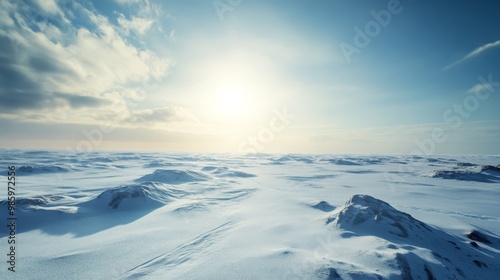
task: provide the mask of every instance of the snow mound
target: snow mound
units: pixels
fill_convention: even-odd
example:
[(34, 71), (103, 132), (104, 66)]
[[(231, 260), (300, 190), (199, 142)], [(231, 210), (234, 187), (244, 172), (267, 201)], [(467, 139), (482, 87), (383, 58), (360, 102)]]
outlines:
[(112, 209), (131, 210), (151, 208), (158, 208), (166, 204), (183, 195), (185, 192), (174, 189), (170, 189), (163, 185), (152, 182), (147, 182), (145, 183), (121, 186), (109, 189), (103, 192), (95, 198), (80, 205), (83, 207), (87, 207), (94, 210), (97, 209)]
[(96, 157), (92, 159), (94, 160), (91, 160), (95, 163), (97, 162), (106, 163), (112, 163), (116, 161), (117, 160), (112, 157), (104, 156), (100, 157)]
[(272, 158), (271, 161), (272, 163), (277, 164), (281, 163), (283, 164), (287, 162), (295, 162), (310, 163), (314, 163), (314, 161), (312, 158), (305, 156), (300, 155), (296, 155), (288, 154), (290, 155), (286, 155), (278, 157)]
[(466, 234), (466, 238), (467, 237), (472, 240), (488, 244), (492, 244), (492, 243), (486, 235), (476, 230), (472, 230), (470, 233)]
[(335, 178), (336, 176), (337, 175), (327, 174), (317, 174), (319, 175), (307, 176), (285, 176), (288, 180), (297, 181), (305, 181), (318, 180)]
[(338, 165), (355, 166), (361, 165), (361, 164), (352, 160), (342, 159), (328, 159), (327, 161), (330, 163)]
[(326, 212), (330, 212), (336, 209), (335, 208), (335, 207), (328, 203), (329, 202), (323, 201), (317, 202), (319, 203), (308, 205), (312, 208)]
[(144, 167), (149, 168), (155, 168), (171, 166), (175, 165), (175, 164), (171, 162), (157, 161), (152, 161), (144, 166)]
[(236, 170), (231, 169), (227, 167), (205, 166), (207, 167), (202, 168), (202, 171), (205, 171), (218, 176), (219, 177), (232, 177), (245, 178), (256, 177), (256, 175)]
[(56, 165), (37, 165), (35, 166), (22, 166), (16, 169), (16, 173), (20, 175), (32, 175), (36, 174), (55, 173), (63, 173), (72, 171), (69, 168)]
[[(15, 214), (18, 220), (23, 222), (18, 222), (17, 232), (21, 233), (38, 228), (42, 228), (47, 225), (64, 220), (78, 212), (78, 207), (74, 206), (75, 199), (69, 196), (61, 195), (38, 195), (40, 196), (26, 197), (20, 197), (15, 200)], [(10, 210), (8, 210), (9, 201), (3, 199), (0, 203), (0, 219), (5, 220), (10, 217)], [(5, 231), (0, 231), (0, 239), (8, 233)]]
[[(337, 268), (329, 267), (328, 266), (322, 267), (316, 271), (315, 279), (328, 280), (341, 280), (345, 279), (362, 280), (379, 280), (384, 278), (381, 275), (367, 271), (363, 271), (361, 267), (356, 270), (356, 266), (352, 265), (350, 268), (345, 270)], [(341, 266), (346, 266), (342, 262)], [(404, 278), (405, 280), (408, 278)]]
[[(43, 207), (64, 199), (68, 198), (67, 196), (55, 195), (42, 195), (40, 196), (28, 197), (24, 198), (20, 198), (16, 199), (16, 202), (17, 210), (22, 210), (24, 211), (32, 209), (36, 209), (40, 207)], [(0, 207), (3, 207), (8, 204), (8, 200), (4, 200), (0, 201)]]
[(360, 242), (364, 240), (371, 240), (362, 250), (364, 257), (372, 256), (369, 262), (376, 267), (383, 265), (396, 268), (391, 272), (384, 271), (385, 275), (368, 275), (366, 269), (354, 269), (332, 259), (332, 265), (321, 270), (328, 279), (340, 279), (353, 277), (353, 272), (361, 277), (391, 278), (406, 279), (493, 279), (500, 271), (500, 266), (496, 260), (487, 255), (498, 255), (498, 253), (485, 247), (484, 243), (488, 244), (491, 238), (474, 231), (466, 236), (470, 239), (480, 241), (482, 245), (458, 238), (413, 218), (411, 215), (397, 210), (387, 203), (367, 195), (354, 195), (349, 200), (326, 219), (326, 223), (344, 231), (341, 235), (345, 238), (359, 238)]
[(146, 175), (136, 180), (136, 182), (147, 182), (149, 181), (154, 182), (158, 182), (172, 184), (179, 184), (193, 182), (201, 181), (205, 181), (211, 179), (206, 175), (199, 172), (193, 171), (171, 170), (159, 169), (150, 174)]
[(473, 167), (477, 166), (476, 164), (465, 162), (459, 162), (455, 164), (455, 167), (459, 168), (468, 167)]
[(353, 231), (359, 234), (363, 234), (374, 235), (382, 237), (389, 235), (403, 238), (407, 238), (411, 236), (422, 237), (432, 231), (430, 227), (423, 223), (415, 219), (411, 215), (398, 211), (387, 203), (367, 195), (353, 195), (346, 203), (343, 207), (327, 218), (326, 223), (333, 223), (339, 228)]
[(387, 158), (375, 157), (362, 157), (358, 159), (363, 165), (376, 165), (385, 163), (386, 160), (387, 162)]
[(464, 236), (471, 240), (470, 244), (475, 247), (480, 245), (476, 243), (474, 244), (473, 242), (478, 242), (483, 244), (484, 245), (492, 247), (496, 249), (500, 249), (500, 237), (492, 233), (489, 233), (475, 229), (464, 235)]
[[(488, 183), (492, 183), (500, 180), (500, 177), (485, 173), (482, 169), (480, 169), (482, 171), (464, 170), (437, 170), (433, 171), (426, 175), (426, 177), (434, 178), (449, 179), (467, 181), (481, 182)], [(481, 168), (485, 168), (485, 167), (481, 167)]]
[(481, 165), (464, 162), (459, 162), (452, 166), (452, 168), (447, 170), (437, 170), (433, 171), (426, 175), (428, 177), (435, 178), (450, 179), (467, 181), (484, 182), (489, 183), (496, 182), (500, 181), (500, 165), (495, 166), (493, 165)]
[(478, 168), (480, 172), (496, 172), (500, 173), (500, 165), (495, 166), (489, 165), (479, 165)]

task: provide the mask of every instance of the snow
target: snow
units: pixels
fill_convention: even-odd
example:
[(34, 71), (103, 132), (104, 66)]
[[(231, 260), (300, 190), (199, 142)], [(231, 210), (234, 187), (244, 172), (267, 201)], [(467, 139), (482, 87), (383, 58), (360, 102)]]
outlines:
[[(323, 155), (271, 154), (230, 155), (226, 154), (153, 153), (109, 152), (81, 153), (46, 151), (0, 150), (1, 166), (15, 165), (18, 170), (16, 188), (18, 225), (16, 239), (18, 243), (16, 273), (7, 271), (7, 230), (0, 230), (0, 279), (495, 279), (500, 272), (500, 200), (500, 156)], [(6, 223), (7, 187), (5, 183), (4, 191), (0, 191), (0, 219)], [(7, 182), (6, 169), (0, 172), (3, 182)]]
[(179, 194), (183, 194), (182, 191), (175, 189), (170, 189), (163, 185), (152, 182), (148, 182), (141, 184), (136, 184), (117, 187), (106, 190), (90, 201), (81, 204), (81, 208), (87, 208), (91, 211), (97, 209), (102, 209), (107, 212), (111, 209), (126, 209), (132, 211), (143, 208), (149, 208), (147, 207), (157, 208), (162, 206), (177, 198)]
[(154, 173), (146, 175), (136, 180), (138, 182), (145, 182), (150, 181), (167, 183), (172, 184), (180, 184), (188, 182), (203, 181), (209, 180), (210, 178), (202, 173), (193, 171), (172, 170), (168, 170), (158, 169)]
[(478, 165), (467, 163), (459, 163), (450, 169), (446, 170), (435, 170), (431, 172), (426, 176), (436, 178), (449, 179), (471, 181), (483, 182), (490, 183), (500, 183), (500, 166), (484, 165)]
[[(397, 263), (400, 268), (400, 276), (404, 279), (443, 279), (447, 278), (456, 279), (487, 279), (489, 274), (475, 268), (474, 266), (498, 266), (497, 262), (491, 262), (490, 258), (482, 254), (486, 252), (497, 254), (497, 249), (483, 247), (480, 253), (476, 250), (456, 237), (413, 218), (412, 216), (397, 210), (385, 202), (366, 195), (353, 195), (345, 205), (326, 219), (326, 224), (332, 224), (348, 233), (349, 238), (356, 238), (360, 236), (367, 236), (378, 239), (387, 244), (388, 248), (393, 250), (393, 254), (386, 254), (378, 257), (386, 263)], [(467, 235), (469, 239), (479, 241), (482, 234)], [(378, 275), (382, 277), (392, 277), (392, 275)]]
[(21, 175), (41, 174), (46, 173), (50, 173), (67, 172), (71, 171), (69, 168), (61, 166), (53, 165), (36, 165), (34, 166), (22, 166), (17, 169), (17, 173)]

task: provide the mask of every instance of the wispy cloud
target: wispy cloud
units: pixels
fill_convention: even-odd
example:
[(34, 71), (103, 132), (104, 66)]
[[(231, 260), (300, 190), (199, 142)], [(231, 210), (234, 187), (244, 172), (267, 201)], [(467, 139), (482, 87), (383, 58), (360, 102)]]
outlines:
[(150, 28), (153, 22), (153, 20), (145, 18), (133, 17), (131, 19), (127, 19), (122, 13), (118, 18), (118, 22), (124, 29), (128, 35), (131, 31), (135, 32), (140, 35), (144, 35)]
[(60, 12), (60, 10), (57, 4), (54, 0), (35, 0), (36, 4), (43, 10), (48, 13), (53, 14)]
[(165, 126), (165, 124), (180, 123), (198, 123), (199, 121), (192, 113), (191, 111), (183, 107), (177, 106), (167, 106), (169, 107), (154, 108), (130, 111), (129, 117), (125, 119), (126, 123), (131, 124), (137, 124), (152, 126), (161, 128), (161, 126)]
[(494, 42), (486, 44), (475, 49), (460, 59), (450, 64), (442, 69), (447, 70), (456, 66), (462, 63), (467, 60), (477, 56), (489, 50), (500, 46), (500, 40)]
[(57, 123), (72, 123), (87, 124), (111, 118), (118, 125), (126, 125), (126, 121), (139, 125), (145, 122), (160, 122), (166, 126), (170, 122), (176, 122), (194, 119), (187, 110), (177, 107), (136, 111), (132, 110), (128, 101), (139, 98), (129, 92), (134, 89), (158, 80), (166, 75), (171, 66), (170, 59), (159, 56), (151, 50), (131, 44), (122, 30), (132, 31), (139, 36), (144, 34), (151, 27), (152, 21), (142, 16), (131, 15), (130, 20), (118, 14), (118, 25), (109, 18), (92, 8), (75, 2), (61, 9), (55, 1), (38, 1), (38, 6), (31, 6), (23, 2), (12, 2), (0, 1), (0, 13), (3, 17), (0, 21), (0, 98), (0, 118), (15, 118), (22, 121), (43, 121)]

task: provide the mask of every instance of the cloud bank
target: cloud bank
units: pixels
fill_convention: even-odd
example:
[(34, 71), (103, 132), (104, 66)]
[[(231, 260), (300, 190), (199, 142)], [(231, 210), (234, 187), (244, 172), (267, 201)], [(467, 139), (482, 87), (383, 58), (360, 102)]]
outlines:
[[(155, 13), (150, 5), (145, 6), (139, 10), (137, 15), (125, 15), (117, 13), (115, 18), (109, 18), (99, 13), (90, 2), (75, 2), (59, 3), (55, 1), (0, 1), (0, 100), (0, 118), (14, 118), (25, 121), (38, 121), (62, 123), (93, 123), (104, 120), (112, 120), (117, 126), (137, 124), (160, 119), (164, 123), (182, 121), (191, 121), (196, 119), (186, 108), (165, 111), (165, 106), (144, 111), (129, 109), (131, 91), (147, 91), (149, 85), (157, 83), (166, 76), (173, 63), (167, 58), (158, 56), (155, 52), (138, 44), (133, 44), (132, 36), (142, 36), (151, 29), (155, 20)], [(148, 118), (146, 112), (152, 112)]]

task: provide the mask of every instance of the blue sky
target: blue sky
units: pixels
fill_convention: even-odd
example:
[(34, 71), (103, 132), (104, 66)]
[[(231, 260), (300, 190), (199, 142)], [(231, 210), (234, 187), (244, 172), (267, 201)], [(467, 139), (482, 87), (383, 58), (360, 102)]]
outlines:
[(90, 151), (99, 150), (142, 150), (228, 152), (343, 153), (500, 154), (500, 29), (500, 6), (494, 1), (309, 1), (260, 1), (256, 0), (176, 1), (130, 0), (72, 2), (32, 0), (0, 2), (0, 123), (3, 132), (0, 136), (0, 147)]

